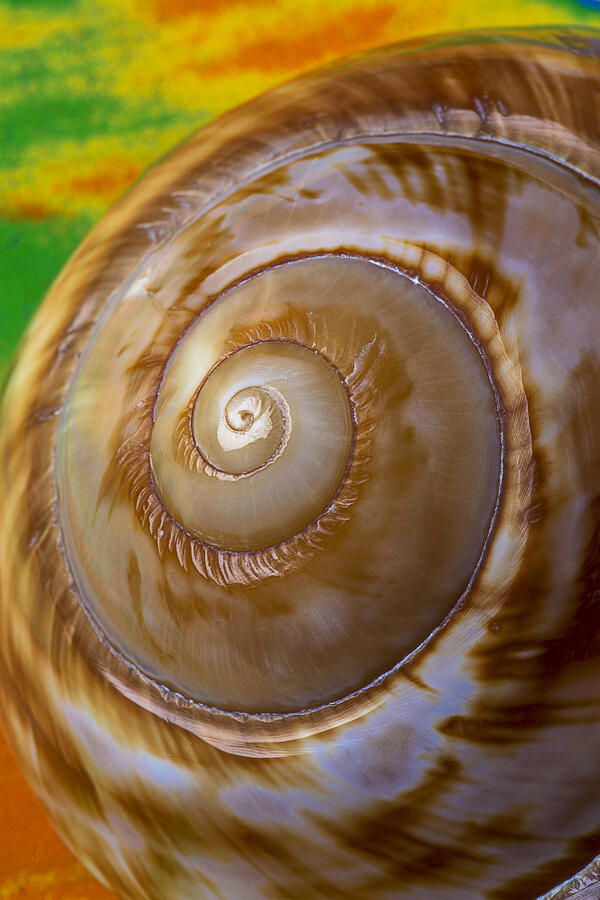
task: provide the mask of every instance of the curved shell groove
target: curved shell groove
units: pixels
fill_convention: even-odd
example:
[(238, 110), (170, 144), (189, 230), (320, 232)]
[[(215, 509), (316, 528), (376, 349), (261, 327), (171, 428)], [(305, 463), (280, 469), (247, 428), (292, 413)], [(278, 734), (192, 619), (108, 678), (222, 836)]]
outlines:
[[(124, 898), (277, 898), (477, 900), (536, 900), (586, 865), (600, 850), (600, 798), (597, 791), (600, 555), (600, 342), (599, 39), (593, 31), (539, 31), (478, 34), (385, 50), (288, 84), (206, 128), (149, 173), (93, 232), (59, 277), (28, 332), (4, 396), (0, 434), (0, 671), (7, 730), (24, 769), (62, 834), (95, 874)], [(593, 868), (554, 896), (567, 897), (594, 878)]]

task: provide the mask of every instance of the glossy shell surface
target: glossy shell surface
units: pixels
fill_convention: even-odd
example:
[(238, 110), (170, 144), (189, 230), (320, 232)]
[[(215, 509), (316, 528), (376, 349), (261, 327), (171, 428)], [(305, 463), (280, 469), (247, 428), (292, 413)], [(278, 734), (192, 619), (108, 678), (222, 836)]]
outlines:
[(0, 425), (0, 687), (5, 726), (24, 770), (60, 832), (94, 874), (124, 899), (315, 900), (527, 900), (592, 896), (600, 838), (598, 774), (600, 649), (600, 36), (591, 30), (557, 29), (471, 35), (391, 47), (293, 82), (212, 123), (150, 172), (93, 231), (61, 274), (31, 325), (4, 393)]

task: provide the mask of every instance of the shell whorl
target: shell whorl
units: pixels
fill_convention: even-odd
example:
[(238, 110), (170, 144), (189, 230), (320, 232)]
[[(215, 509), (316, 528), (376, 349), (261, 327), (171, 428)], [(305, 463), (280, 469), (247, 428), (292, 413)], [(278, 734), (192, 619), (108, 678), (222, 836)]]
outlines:
[[(122, 837), (123, 874), (114, 884), (128, 897), (154, 877), (166, 897), (215, 877), (225, 895), (252, 900), (272, 896), (396, 898), (399, 884), (419, 900), (534, 900), (600, 852), (596, 778), (598, 651), (600, 439), (596, 413), (600, 380), (597, 286), (600, 281), (600, 144), (591, 108), (600, 95), (597, 45), (586, 31), (493, 36), (383, 52), (288, 85), (206, 129), (143, 179), (85, 242), (38, 313), (6, 393), (0, 437), (2, 493), (0, 645), (11, 738), (60, 828), (109, 881), (112, 863), (108, 821)], [(74, 772), (87, 810), (73, 825), (52, 784), (67, 792)], [(138, 817), (129, 782), (141, 759), (148, 770)], [(165, 867), (165, 842), (178, 862)]]
[[(161, 678), (175, 690), (215, 707), (253, 714), (296, 713), (353, 695), (391, 670), (444, 619), (479, 567), (497, 506), (501, 472), (501, 421), (506, 420), (502, 441), (514, 441), (507, 411), (522, 401), (518, 380), (465, 282), (439, 265), (455, 301), (442, 301), (423, 280), (437, 274), (433, 255), (424, 254), (420, 279), (401, 267), (411, 248), (395, 249), (391, 258), (374, 260), (342, 247), (321, 248), (316, 252), (280, 257), (205, 300), (193, 300), (189, 323), (169, 340), (162, 322), (156, 333), (165, 348), (162, 356), (146, 345), (140, 351), (118, 315), (139, 318), (151, 297), (159, 309), (181, 303), (181, 297), (153, 286), (152, 271), (145, 272), (142, 291), (137, 279), (92, 340), (72, 385), (58, 444), (58, 488), (64, 533), (72, 568), (90, 613), (116, 645), (150, 675), (159, 658)], [(106, 370), (105, 353), (112, 352), (110, 396), (124, 400), (112, 406), (112, 432), (96, 475), (85, 463), (100, 445), (107, 386), (97, 373)], [(212, 658), (215, 653), (236, 660), (244, 675), (239, 688)], [(383, 620), (405, 606), (401, 628), (384, 638)], [(107, 558), (102, 539), (117, 523), (123, 538)], [(428, 598), (422, 615), (407, 614), (417, 595)], [(431, 481), (444, 473), (445, 490), (431, 490)], [(241, 643), (260, 652), (241, 660)], [(302, 662), (307, 651), (318, 662), (313, 671)], [(226, 613), (216, 647), (214, 627)], [(270, 673), (278, 671), (280, 697)], [(437, 559), (435, 576), (425, 561)], [(341, 617), (345, 629), (331, 625)]]
[[(285, 574), (343, 520), (344, 510), (355, 501), (367, 450), (368, 414), (373, 387), (363, 371), (371, 348), (363, 347), (356, 354), (356, 367), (345, 377), (317, 347), (327, 347), (325, 324), (319, 329), (311, 310), (296, 313), (292, 308), (284, 317), (229, 336), (219, 360), (205, 373), (186, 404), (181, 368), (194, 363), (173, 361), (174, 373), (165, 372), (161, 389), (165, 390), (176, 379), (178, 395), (184, 391), (182, 412), (158, 411), (160, 393), (155, 404), (150, 449), (139, 444), (124, 451), (124, 460), (134, 459), (127, 476), (142, 523), (150, 530), (162, 554), (166, 547), (173, 549), (184, 570), (193, 565), (200, 574), (220, 584), (250, 584), (261, 579)], [(194, 346), (202, 344), (205, 329), (212, 327), (202, 319), (187, 338)], [(155, 489), (137, 473), (145, 471), (149, 457)], [(278, 463), (279, 478), (268, 468)], [(171, 516), (175, 493), (180, 497)], [(262, 497), (268, 498), (264, 507), (259, 506)]]

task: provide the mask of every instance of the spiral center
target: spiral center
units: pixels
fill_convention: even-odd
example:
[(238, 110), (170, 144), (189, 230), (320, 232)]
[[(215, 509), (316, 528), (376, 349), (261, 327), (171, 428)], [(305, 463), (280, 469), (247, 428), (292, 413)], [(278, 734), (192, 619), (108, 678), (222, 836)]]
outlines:
[(235, 357), (226, 359), (206, 380), (197, 395), (192, 420), (192, 432), (199, 451), (219, 479), (234, 479), (247, 477), (275, 461), (285, 451), (291, 432), (291, 416), (289, 406), (283, 394), (272, 385), (264, 386), (252, 385), (235, 390), (231, 383), (239, 378), (239, 362)]
[[(166, 444), (163, 435), (176, 434), (176, 427), (168, 415), (158, 414), (153, 431), (152, 465), (157, 489), (178, 521), (184, 523), (187, 532), (214, 547), (237, 551), (260, 550), (280, 543), (299, 533), (327, 509), (346, 478), (353, 443), (354, 421), (347, 389), (337, 369), (324, 356), (299, 341), (268, 338), (240, 346), (219, 361), (198, 384), (191, 416), (191, 434), (202, 465), (176, 471), (174, 461), (164, 462), (158, 450)], [(197, 357), (190, 355), (190, 373), (197, 364)]]
[[(244, 444), (267, 436), (272, 429), (271, 417), (272, 403), (268, 392), (260, 388), (253, 387), (239, 392), (229, 401), (225, 409), (225, 425), (228, 429), (237, 433), (244, 433)], [(219, 439), (223, 449), (229, 449), (226, 429), (220, 424), (222, 435)], [(237, 441), (233, 446), (238, 446)]]
[(256, 442), (260, 442), (260, 446), (253, 448), (252, 460), (248, 458), (249, 452), (244, 453), (243, 460), (252, 467), (238, 474), (247, 474), (273, 461), (284, 449), (288, 439), (291, 426), (289, 408), (283, 396), (273, 387), (265, 388), (254, 386), (238, 391), (227, 403), (222, 416), (218, 421), (216, 435), (219, 448), (227, 454), (248, 447)]

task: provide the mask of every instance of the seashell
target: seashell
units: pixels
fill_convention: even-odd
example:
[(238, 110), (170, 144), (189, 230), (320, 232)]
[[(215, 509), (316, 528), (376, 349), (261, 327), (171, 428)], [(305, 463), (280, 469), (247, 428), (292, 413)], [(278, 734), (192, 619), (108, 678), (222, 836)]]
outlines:
[(151, 171), (92, 232), (61, 274), (29, 328), (5, 391), (0, 432), (0, 678), (5, 728), (27, 776), (63, 837), (97, 877), (126, 899), (524, 900), (597, 896), (600, 883), (600, 795), (597, 776), (600, 739), (600, 322), (597, 291), (600, 280), (600, 33), (581, 29), (545, 29), (444, 37), (378, 51), (288, 84), (211, 124)]

